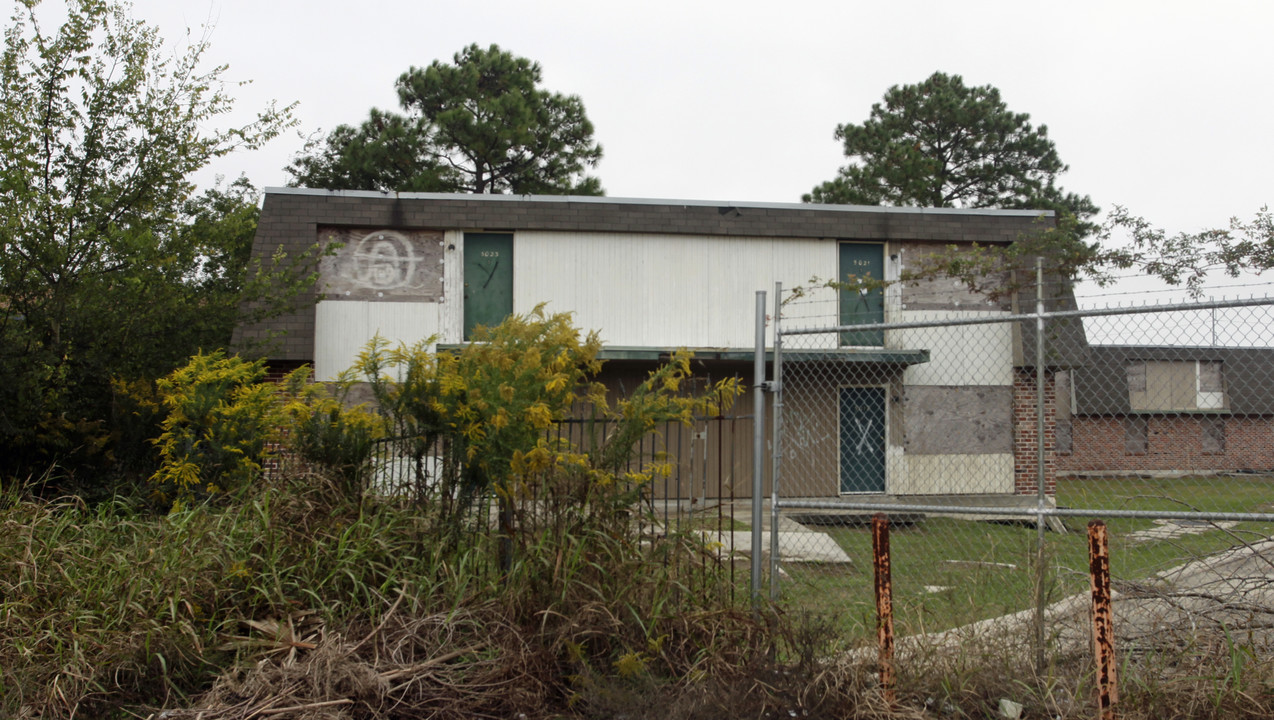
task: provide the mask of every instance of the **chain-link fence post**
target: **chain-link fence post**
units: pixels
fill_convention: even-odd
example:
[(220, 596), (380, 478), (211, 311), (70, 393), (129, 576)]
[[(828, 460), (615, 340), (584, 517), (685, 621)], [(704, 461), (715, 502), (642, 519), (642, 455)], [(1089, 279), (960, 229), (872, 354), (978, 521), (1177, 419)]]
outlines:
[(1046, 595), (1045, 570), (1046, 566), (1045, 539), (1046, 478), (1045, 429), (1045, 384), (1046, 380), (1043, 257), (1036, 257), (1035, 269), (1036, 297), (1035, 377), (1036, 383), (1036, 429), (1037, 539), (1034, 587), (1034, 635), (1036, 672), (1042, 674), (1045, 667), (1045, 615)]
[(771, 512), (770, 518), (771, 540), (769, 569), (770, 587), (770, 600), (777, 603), (779, 590), (779, 492), (781, 470), (783, 403), (782, 348), (781, 323), (782, 311), (782, 283), (776, 281), (775, 288), (773, 319), (773, 334), (772, 389), (774, 414), (772, 431)]
[(765, 437), (765, 331), (766, 291), (756, 291), (756, 315), (753, 394), (754, 405), (753, 412), (754, 419), (753, 476), (751, 514), (751, 600), (754, 606), (761, 602), (763, 492)]

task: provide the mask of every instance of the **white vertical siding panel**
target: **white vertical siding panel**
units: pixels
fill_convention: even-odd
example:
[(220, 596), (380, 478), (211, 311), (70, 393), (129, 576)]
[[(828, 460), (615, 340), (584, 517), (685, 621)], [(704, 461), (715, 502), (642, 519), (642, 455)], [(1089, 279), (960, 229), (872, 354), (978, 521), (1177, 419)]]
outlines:
[(1014, 490), (1014, 456), (1009, 454), (949, 455), (910, 455), (905, 456), (906, 473), (889, 489), (890, 493), (903, 495), (944, 494), (1012, 494)]
[(366, 301), (320, 301), (316, 307), (314, 366), (315, 378), (320, 381), (330, 380), (350, 365), (357, 352), (351, 354), (350, 346), (364, 336), (368, 322), (368, 307), (370, 303)]
[[(930, 362), (907, 367), (904, 377), (905, 384), (952, 386), (985, 385), (1011, 385), (1013, 381), (1011, 324), (1001, 322), (975, 325), (895, 330), (891, 339), (899, 347), (930, 350)], [(902, 322), (912, 322), (1004, 316), (1004, 311), (899, 311), (896, 316)]]
[(463, 247), (464, 233), (460, 231), (446, 231), (444, 235), (443, 297), (439, 309), (439, 341), (445, 343), (460, 343), (463, 339)]
[(526, 312), (543, 301), (550, 312), (572, 311), (578, 327), (598, 330), (606, 344), (625, 346), (749, 347), (753, 344), (755, 291), (764, 290), (772, 294), (775, 280), (790, 288), (807, 282), (811, 276), (828, 277), (835, 272), (836, 244), (830, 241), (724, 237), (674, 236), (609, 233), (518, 232), (515, 237), (514, 312)]
[(321, 301), (316, 308), (315, 357), (315, 378), (320, 381), (331, 380), (353, 365), (359, 354), (371, 339), (378, 333), (393, 345), (401, 343), (412, 345), (439, 334), (439, 304), (356, 301)]

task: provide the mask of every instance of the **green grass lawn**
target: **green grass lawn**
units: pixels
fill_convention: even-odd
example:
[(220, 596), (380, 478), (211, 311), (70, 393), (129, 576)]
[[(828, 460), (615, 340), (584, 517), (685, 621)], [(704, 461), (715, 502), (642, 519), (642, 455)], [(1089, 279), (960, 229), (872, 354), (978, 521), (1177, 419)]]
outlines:
[[(940, 630), (1032, 607), (1038, 534), (1034, 526), (933, 517), (915, 525), (891, 529), (891, 556), (897, 631), (904, 633)], [(1065, 480), (1058, 483), (1058, 505), (1073, 508), (1263, 512), (1274, 506), (1274, 478), (1196, 478), (1163, 479)], [(870, 528), (834, 528), (828, 532), (854, 561), (849, 565), (789, 564), (781, 581), (782, 599), (790, 607), (837, 615), (851, 629), (871, 632), (875, 622)], [(1152, 520), (1109, 519), (1112, 576), (1116, 580), (1142, 580), (1170, 567), (1273, 534), (1274, 525), (1245, 522), (1228, 530), (1213, 529), (1169, 540), (1139, 540), (1130, 534), (1155, 526)], [(1047, 533), (1045, 553), (1050, 602), (1088, 589), (1086, 519), (1068, 518), (1069, 533)]]

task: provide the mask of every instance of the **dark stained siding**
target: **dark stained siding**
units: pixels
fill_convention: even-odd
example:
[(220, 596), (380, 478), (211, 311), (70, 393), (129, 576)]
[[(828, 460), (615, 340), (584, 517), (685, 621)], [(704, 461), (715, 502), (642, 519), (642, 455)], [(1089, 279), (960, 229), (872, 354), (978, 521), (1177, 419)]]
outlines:
[[(943, 278), (918, 280), (902, 285), (900, 295), (903, 310), (913, 311), (926, 310), (1009, 310), (1011, 303), (1008, 297), (997, 298), (993, 300), (970, 291), (961, 283), (950, 278)], [(919, 272), (925, 265), (927, 258), (947, 251), (949, 243), (904, 241), (890, 243), (890, 254), (899, 256), (904, 271)]]

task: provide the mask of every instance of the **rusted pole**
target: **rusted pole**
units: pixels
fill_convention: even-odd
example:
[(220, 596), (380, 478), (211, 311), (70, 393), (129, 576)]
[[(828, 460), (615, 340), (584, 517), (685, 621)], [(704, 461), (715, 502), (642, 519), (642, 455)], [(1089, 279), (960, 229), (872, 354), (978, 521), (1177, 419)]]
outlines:
[(880, 680), (886, 702), (892, 706), (896, 699), (896, 675), (894, 665), (894, 636), (892, 606), (892, 590), (890, 564), (889, 531), (889, 519), (885, 514), (877, 513), (872, 518), (873, 538), (873, 562), (875, 574), (875, 587), (877, 611), (877, 629), (879, 649)]
[(1114, 706), (1117, 701), (1117, 688), (1113, 618), (1110, 584), (1110, 572), (1107, 528), (1102, 520), (1093, 520), (1088, 525), (1090, 576), (1092, 592), (1092, 616), (1094, 632), (1095, 657), (1097, 668), (1098, 720), (1111, 720), (1115, 719)]

